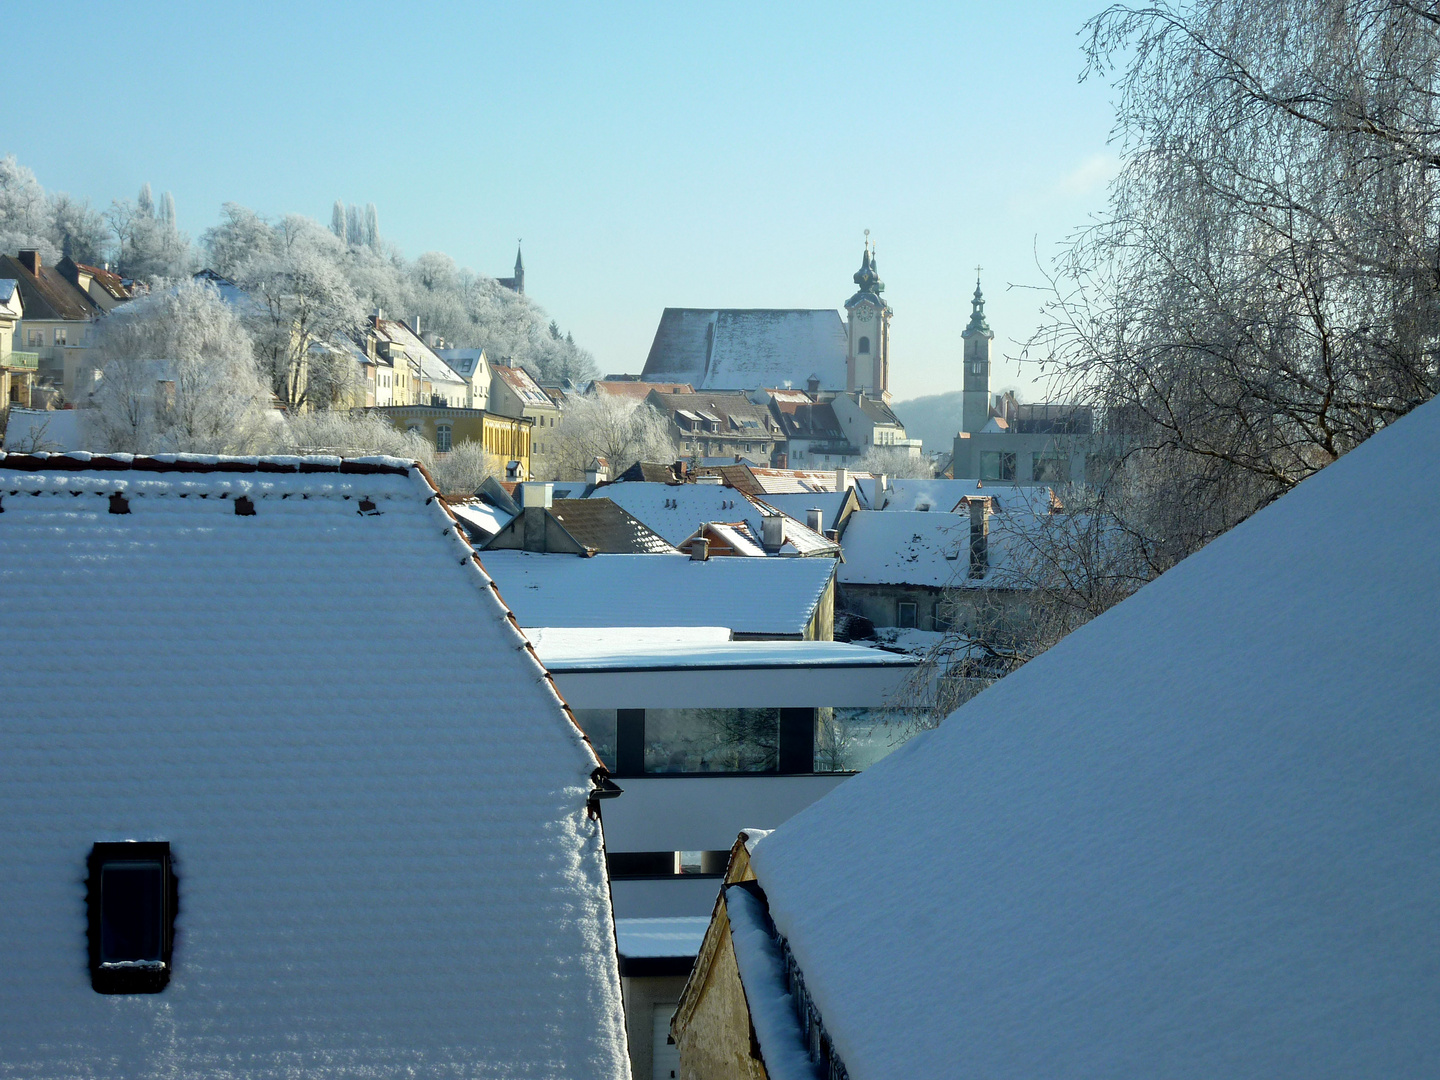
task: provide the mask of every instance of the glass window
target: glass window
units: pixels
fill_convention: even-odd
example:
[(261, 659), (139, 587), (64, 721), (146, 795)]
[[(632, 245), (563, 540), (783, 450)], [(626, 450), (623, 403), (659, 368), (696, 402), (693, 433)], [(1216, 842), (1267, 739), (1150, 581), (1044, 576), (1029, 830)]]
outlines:
[(649, 709), (645, 710), (645, 736), (644, 771), (650, 773), (774, 772), (779, 768), (779, 710), (772, 708), (748, 709)]
[(58, 346), (63, 346), (67, 344), (67, 328), (56, 328), (54, 331), (54, 344)]
[(1070, 479), (1070, 463), (1067, 457), (1058, 456), (1052, 452), (1036, 452), (1033, 457), (1033, 480), (1038, 483), (1068, 483)]
[(891, 708), (852, 708), (820, 708), (815, 747), (814, 772), (858, 771), (870, 767), (934, 721), (926, 722), (924, 710)]
[(90, 853), (88, 891), (90, 960), (92, 988), (101, 993), (113, 994), (161, 992), (169, 980), (177, 892), (167, 842), (95, 843)]
[(452, 429), (450, 425), (441, 424), (436, 427), (436, 446), (437, 452), (449, 452), (452, 446), (451, 437)]
[(870, 354), (870, 340), (866, 335), (859, 338), (858, 348), (857, 350), (858, 354)]
[(981, 451), (980, 456), (980, 480), (995, 480), (1014, 481), (1016, 477), (1016, 453), (996, 451)]
[(617, 714), (615, 709), (578, 709), (573, 711), (577, 721), (589, 739), (597, 755), (609, 771), (616, 772), (617, 722)]
[(917, 621), (917, 605), (913, 602), (897, 602), (897, 620), (896, 625), (900, 628), (915, 628)]

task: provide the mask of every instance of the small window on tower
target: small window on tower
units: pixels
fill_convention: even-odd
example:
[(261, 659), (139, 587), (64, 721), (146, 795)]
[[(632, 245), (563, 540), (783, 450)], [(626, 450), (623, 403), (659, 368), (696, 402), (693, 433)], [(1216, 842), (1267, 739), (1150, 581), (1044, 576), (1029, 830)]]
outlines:
[(980, 375), (984, 374), (984, 362), (979, 360), (974, 360), (971, 364), (971, 374)]
[(870, 339), (866, 336), (859, 337), (858, 348), (858, 354), (870, 354)]

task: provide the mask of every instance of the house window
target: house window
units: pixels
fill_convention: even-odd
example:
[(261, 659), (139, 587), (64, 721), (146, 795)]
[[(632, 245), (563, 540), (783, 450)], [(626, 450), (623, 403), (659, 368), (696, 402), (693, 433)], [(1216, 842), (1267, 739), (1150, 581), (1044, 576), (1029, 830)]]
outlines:
[(32, 347), (40, 348), (44, 346), (44, 339), (43, 330), (35, 329), (28, 330), (28, 344)]
[(89, 859), (88, 899), (89, 913), (89, 945), (92, 988), (107, 994), (159, 993), (169, 981), (172, 962), (173, 931), (178, 895), (168, 842), (94, 843)]
[(897, 616), (896, 625), (900, 628), (916, 628), (917, 620), (917, 605), (913, 602), (897, 602)]
[(1068, 483), (1070, 479), (1070, 463), (1068, 458), (1059, 456), (1051, 452), (1036, 452), (1033, 456), (1033, 480), (1038, 483)]
[(450, 425), (444, 424), (439, 424), (436, 429), (436, 446), (437, 452), (450, 452), (452, 444), (452, 429)]
[(859, 354), (870, 354), (870, 339), (866, 336), (859, 337), (858, 350), (857, 350)]
[(1014, 481), (1016, 477), (1016, 453), (993, 451), (981, 451), (980, 456), (980, 480)]
[(67, 343), (67, 328), (55, 328), (53, 334), (55, 346), (65, 346)]

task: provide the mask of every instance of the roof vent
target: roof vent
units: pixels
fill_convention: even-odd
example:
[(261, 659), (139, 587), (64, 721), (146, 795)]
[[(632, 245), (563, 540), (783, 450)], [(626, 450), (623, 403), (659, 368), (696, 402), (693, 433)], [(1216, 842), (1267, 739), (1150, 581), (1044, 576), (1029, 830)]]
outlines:
[(692, 539), (690, 546), (690, 554), (692, 561), (707, 561), (709, 556), (709, 549), (710, 543), (707, 537), (702, 536), (698, 536)]
[(762, 543), (766, 550), (772, 552), (778, 551), (785, 542), (784, 531), (784, 516), (777, 514), (762, 517)]
[(823, 511), (819, 508), (811, 508), (807, 510), (807, 526), (814, 532), (819, 533), (823, 531)]

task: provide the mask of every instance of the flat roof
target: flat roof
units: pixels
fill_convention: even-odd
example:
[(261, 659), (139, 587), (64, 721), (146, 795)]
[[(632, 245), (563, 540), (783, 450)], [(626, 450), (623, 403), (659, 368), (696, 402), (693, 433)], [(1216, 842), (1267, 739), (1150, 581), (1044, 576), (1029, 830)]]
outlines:
[(638, 639), (617, 635), (600, 635), (591, 640), (540, 638), (534, 645), (545, 667), (552, 672), (731, 669), (915, 667), (919, 658), (849, 643), (828, 641), (721, 641), (678, 638), (672, 640)]

